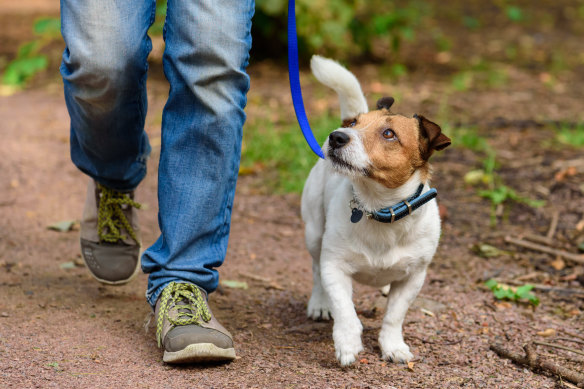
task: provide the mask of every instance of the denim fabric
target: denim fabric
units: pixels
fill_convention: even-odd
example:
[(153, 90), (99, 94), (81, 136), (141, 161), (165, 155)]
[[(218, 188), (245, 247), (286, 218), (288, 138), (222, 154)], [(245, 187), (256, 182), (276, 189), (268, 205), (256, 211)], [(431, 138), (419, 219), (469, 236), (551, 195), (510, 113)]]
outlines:
[[(232, 206), (239, 165), (246, 94), (249, 88), (249, 78), (246, 73), (251, 43), (251, 20), (254, 9), (254, 0), (168, 0), (167, 17), (164, 29), (166, 46), (163, 58), (163, 68), (170, 85), (169, 97), (163, 112), (162, 127), (162, 142), (158, 176), (159, 224), (161, 236), (142, 256), (142, 270), (149, 275), (147, 299), (153, 307), (164, 286), (173, 281), (195, 283), (211, 293), (218, 285), (217, 269), (223, 262), (227, 247)], [(71, 117), (71, 157), (76, 166), (103, 185), (120, 190), (131, 190), (137, 186), (147, 172), (145, 162), (150, 150), (144, 127), (147, 104), (145, 87), (147, 67), (146, 59), (152, 47), (146, 32), (154, 19), (155, 0), (132, 2), (125, 0), (61, 0), (62, 31), (66, 44), (61, 70), (64, 82), (66, 103)]]

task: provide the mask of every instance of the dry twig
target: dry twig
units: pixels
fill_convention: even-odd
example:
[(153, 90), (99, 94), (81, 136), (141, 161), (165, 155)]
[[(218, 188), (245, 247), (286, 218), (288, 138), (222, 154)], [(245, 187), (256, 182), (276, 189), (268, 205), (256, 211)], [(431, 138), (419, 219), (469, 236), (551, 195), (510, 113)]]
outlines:
[(530, 234), (523, 234), (522, 237), (530, 241), (547, 245), (551, 245), (553, 244), (553, 240), (546, 237), (540, 235)]
[(577, 263), (584, 264), (584, 255), (573, 254), (563, 250), (560, 250), (545, 246), (526, 241), (526, 240), (510, 237), (508, 236), (504, 238), (506, 242), (514, 244), (521, 247), (554, 255), (559, 256)]
[(584, 352), (579, 350), (574, 349), (566, 346), (549, 343), (535, 340), (536, 341), (533, 341), (534, 344), (548, 347), (560, 349), (571, 352), (581, 355), (584, 355)]
[(567, 335), (583, 340), (584, 340), (584, 336), (583, 336), (579, 334), (572, 333), (568, 331), (564, 330), (560, 330)]
[(529, 345), (523, 346), (526, 353), (525, 357), (507, 350), (501, 344), (491, 344), (490, 349), (502, 357), (509, 359), (518, 364), (530, 367), (533, 370), (539, 370), (559, 376), (584, 388), (584, 374), (572, 370), (558, 365), (550, 361), (542, 360), (538, 356), (533, 346)]
[(577, 343), (580, 344), (584, 344), (584, 340), (575, 339), (564, 337), (557, 337), (553, 340), (560, 340)]
[(554, 236), (558, 225), (560, 213), (557, 211), (555, 211), (552, 216), (552, 218), (548, 232), (546, 236), (548, 240), (552, 241), (552, 240)]

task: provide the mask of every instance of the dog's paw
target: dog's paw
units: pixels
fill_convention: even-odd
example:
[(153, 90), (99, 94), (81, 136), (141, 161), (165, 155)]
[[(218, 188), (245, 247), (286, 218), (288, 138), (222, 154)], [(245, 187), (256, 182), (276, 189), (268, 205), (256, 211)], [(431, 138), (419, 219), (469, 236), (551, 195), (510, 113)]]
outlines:
[(353, 363), (356, 359), (357, 354), (363, 350), (361, 338), (362, 326), (358, 319), (354, 325), (350, 326), (345, 323), (339, 324), (335, 323), (333, 330), (333, 335), (336, 357), (342, 366), (347, 366)]
[(352, 364), (356, 361), (356, 357), (359, 351), (355, 353), (350, 351), (342, 350), (337, 350), (336, 353), (336, 357), (342, 367), (348, 366)]
[(330, 312), (329, 304), (326, 298), (323, 294), (315, 294), (313, 293), (309, 301), (307, 311), (307, 316), (314, 320), (330, 320), (332, 316)]
[(388, 296), (390, 291), (390, 285), (387, 285), (379, 289), (382, 295), (384, 296)]
[(388, 347), (382, 345), (382, 357), (383, 359), (392, 361), (396, 363), (406, 363), (412, 360), (414, 356), (410, 351), (408, 346), (402, 342), (402, 344), (395, 345)]
[(355, 362), (358, 353), (363, 351), (363, 346), (360, 337), (359, 338), (338, 346), (336, 341), (335, 344), (335, 354), (338, 361), (340, 362), (341, 366), (346, 366), (350, 365)]

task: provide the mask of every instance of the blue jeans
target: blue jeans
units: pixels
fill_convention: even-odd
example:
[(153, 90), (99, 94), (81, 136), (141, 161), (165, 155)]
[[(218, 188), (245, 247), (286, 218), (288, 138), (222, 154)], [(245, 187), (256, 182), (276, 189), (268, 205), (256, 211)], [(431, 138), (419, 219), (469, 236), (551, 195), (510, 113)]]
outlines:
[[(192, 282), (211, 293), (218, 285), (217, 268), (223, 263), (227, 248), (233, 199), (239, 166), (246, 94), (249, 88), (249, 78), (246, 72), (251, 44), (251, 20), (254, 10), (254, 0), (168, 0), (167, 17), (164, 29), (166, 46), (163, 58), (163, 68), (170, 85), (169, 97), (163, 111), (162, 126), (162, 141), (158, 177), (158, 189), (160, 238), (142, 255), (142, 270), (149, 275), (147, 299), (153, 307), (161, 291), (170, 282)], [(146, 175), (146, 161), (151, 149), (144, 128), (147, 105), (146, 91), (147, 57), (152, 47), (147, 32), (155, 17), (155, 0), (132, 1), (124, 0), (61, 0), (62, 33), (66, 44), (61, 67), (67, 105), (71, 119), (71, 157), (77, 167), (104, 186), (123, 191), (134, 189)]]

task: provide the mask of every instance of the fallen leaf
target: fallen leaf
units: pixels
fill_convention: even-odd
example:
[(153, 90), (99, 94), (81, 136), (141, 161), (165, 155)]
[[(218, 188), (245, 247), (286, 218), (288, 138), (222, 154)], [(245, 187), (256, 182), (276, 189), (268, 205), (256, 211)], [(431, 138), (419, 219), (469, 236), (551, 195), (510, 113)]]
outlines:
[(584, 241), (583, 241), (579, 243), (578, 247), (578, 251), (580, 252), (584, 252)]
[(47, 226), (48, 229), (51, 230), (62, 232), (66, 232), (72, 230), (76, 222), (75, 220), (66, 220), (64, 221), (60, 221), (53, 224)]
[(469, 185), (476, 185), (482, 182), (484, 182), (486, 174), (483, 170), (474, 170), (467, 172), (464, 176), (464, 182)]
[(19, 88), (14, 86), (8, 85), (0, 85), (0, 96), (10, 96), (14, 94), (20, 90)]
[(248, 286), (247, 282), (243, 281), (229, 280), (224, 280), (220, 283), (224, 286), (230, 288), (247, 290)]
[(556, 330), (552, 328), (549, 328), (543, 331), (537, 332), (537, 335), (544, 337), (551, 337), (556, 335)]
[(369, 363), (367, 359), (366, 358), (362, 358), (359, 362), (362, 364), (367, 364)]
[(413, 372), (414, 370), (414, 368), (415, 362), (411, 362), (411, 361), (407, 363), (408, 369)]
[(73, 261), (70, 261), (62, 263), (60, 265), (61, 270), (62, 269), (72, 269), (76, 267), (76, 265)]
[(494, 305), (500, 310), (508, 309), (512, 307), (512, 304), (508, 302), (504, 301), (499, 301), (501, 302), (495, 302)]
[(483, 243), (478, 243), (472, 246), (472, 250), (480, 256), (484, 258), (495, 257), (503, 255), (508, 255), (509, 253), (505, 251), (499, 249), (491, 245)]
[(559, 271), (564, 269), (566, 265), (564, 260), (560, 257), (559, 257), (554, 260), (550, 262), (550, 264), (554, 269)]
[(576, 230), (579, 231), (579, 232), (584, 230), (584, 218), (578, 222), (576, 226)]
[(19, 186), (19, 181), (15, 179), (12, 179), (10, 182), (10, 187), (14, 188), (18, 188)]
[(560, 171), (555, 174), (555, 180), (559, 182), (563, 181), (566, 177), (573, 176), (579, 173), (575, 166), (571, 166), (566, 169)]
[(435, 314), (431, 311), (428, 310), (424, 308), (420, 308), (420, 311), (426, 315), (428, 316), (435, 317)]

